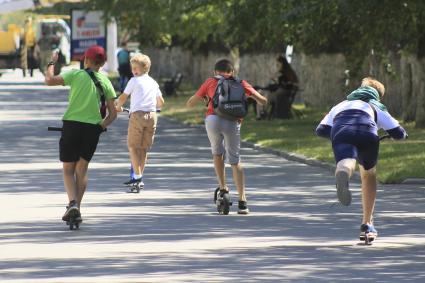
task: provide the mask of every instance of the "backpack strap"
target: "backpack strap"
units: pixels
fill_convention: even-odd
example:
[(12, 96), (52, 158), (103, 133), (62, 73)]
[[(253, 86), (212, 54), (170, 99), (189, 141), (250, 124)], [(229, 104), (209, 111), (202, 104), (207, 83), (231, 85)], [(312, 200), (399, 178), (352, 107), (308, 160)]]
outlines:
[[(239, 83), (242, 83), (242, 80), (237, 77), (232, 77), (234, 76), (227, 77), (227, 78), (221, 75), (217, 75), (213, 77), (217, 80), (218, 80), (217, 87), (216, 86), (215, 94), (217, 94), (217, 92), (218, 88), (222, 86), (225, 80), (232, 80)], [(231, 92), (230, 91), (230, 85), (226, 85), (228, 86), (227, 93)], [(223, 90), (225, 91), (224, 88)], [(230, 100), (230, 97), (229, 98)]]
[(101, 114), (102, 118), (104, 118), (106, 113), (104, 115), (103, 110), (106, 106), (106, 98), (104, 90), (100, 82), (96, 77), (94, 73), (91, 69), (87, 68), (86, 70), (85, 68), (86, 73), (89, 75), (96, 87), (99, 92), (100, 96), (101, 104)]

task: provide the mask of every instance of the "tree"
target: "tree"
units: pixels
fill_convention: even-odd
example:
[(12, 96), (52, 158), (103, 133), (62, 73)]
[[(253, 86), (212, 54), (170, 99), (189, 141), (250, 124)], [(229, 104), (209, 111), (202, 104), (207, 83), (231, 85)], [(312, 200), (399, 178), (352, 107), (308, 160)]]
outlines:
[(142, 0), (88, 0), (88, 7), (105, 11), (106, 18), (115, 17), (123, 30), (144, 45), (165, 46), (183, 46), (195, 52), (206, 52), (217, 50), (230, 52), (236, 62), (239, 54), (250, 52), (281, 51), (286, 43), (293, 44), (297, 49), (307, 54), (334, 53), (344, 53), (350, 73), (356, 79), (364, 66), (366, 58), (371, 56), (381, 60), (370, 60), (370, 64), (388, 61), (389, 54), (414, 54), (421, 58), (425, 56), (425, 1), (417, 0), (356, 0), (302, 0)]

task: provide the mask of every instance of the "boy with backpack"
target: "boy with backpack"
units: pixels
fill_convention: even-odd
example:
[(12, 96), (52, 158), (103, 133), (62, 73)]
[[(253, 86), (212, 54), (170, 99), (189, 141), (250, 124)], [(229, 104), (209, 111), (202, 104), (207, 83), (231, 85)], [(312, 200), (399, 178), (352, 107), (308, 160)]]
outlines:
[[(109, 79), (99, 71), (106, 61), (106, 54), (104, 49), (100, 46), (95, 45), (90, 47), (85, 51), (84, 58), (84, 70), (71, 70), (56, 76), (54, 74), (54, 67), (58, 58), (58, 54), (52, 55), (52, 61), (48, 63), (46, 72), (45, 83), (50, 86), (59, 85), (63, 85), (70, 86), (69, 103), (66, 111), (63, 117), (63, 124), (62, 133), (59, 144), (60, 152), (60, 159), (63, 163), (63, 175), (64, 185), (68, 196), (69, 202), (67, 209), (61, 220), (67, 221), (71, 218), (78, 222), (82, 221), (80, 210), (81, 202), (87, 186), (88, 177), (87, 174), (89, 163), (96, 149), (100, 135), (113, 121), (117, 116), (114, 103), (115, 96), (115, 91)], [(106, 108), (108, 111), (106, 115)]]
[(225, 194), (229, 194), (229, 189), (226, 184), (225, 173), (225, 160), (232, 166), (233, 179), (239, 195), (238, 210), (238, 214), (249, 214), (245, 192), (245, 184), (243, 168), (240, 162), (240, 128), (243, 116), (245, 116), (247, 111), (246, 96), (253, 98), (256, 102), (263, 105), (267, 103), (267, 99), (255, 90), (249, 83), (244, 80), (240, 80), (235, 77), (233, 64), (228, 59), (221, 59), (216, 62), (214, 69), (214, 73), (215, 77), (209, 78), (204, 82), (195, 94), (186, 103), (188, 107), (193, 107), (198, 103), (208, 100), (208, 108), (205, 121), (207, 134), (210, 142), (216, 176), (219, 184), (218, 193), (221, 197)]
[(132, 71), (134, 76), (129, 81), (124, 91), (119, 97), (116, 104), (116, 108), (118, 112), (124, 111), (122, 107), (130, 95), (131, 96), (130, 107), (130, 118), (128, 128), (128, 133), (127, 142), (134, 175), (128, 181), (123, 184), (130, 185), (137, 183), (142, 189), (144, 184), (142, 179), (147, 160), (147, 151), (153, 144), (157, 123), (157, 116), (156, 111), (164, 104), (164, 100), (158, 84), (153, 78), (148, 75), (151, 65), (150, 59), (147, 55), (139, 53), (133, 56), (130, 61)]
[(337, 193), (338, 198), (341, 204), (347, 206), (351, 204), (351, 193), (349, 189), (349, 180), (354, 172), (357, 159), (360, 168), (362, 193), (363, 217), (361, 226), (360, 240), (368, 239), (372, 241), (378, 236), (373, 224), (373, 214), (377, 189), (376, 170), (379, 148), (379, 142), (378, 129), (382, 128), (394, 139), (402, 139), (407, 138), (406, 132), (390, 114), (380, 100), (385, 95), (385, 88), (383, 84), (369, 76), (362, 80), (360, 87), (348, 95), (346, 100), (333, 107), (320, 123), (316, 130), (317, 135), (323, 137), (331, 139), (337, 168), (335, 172)]

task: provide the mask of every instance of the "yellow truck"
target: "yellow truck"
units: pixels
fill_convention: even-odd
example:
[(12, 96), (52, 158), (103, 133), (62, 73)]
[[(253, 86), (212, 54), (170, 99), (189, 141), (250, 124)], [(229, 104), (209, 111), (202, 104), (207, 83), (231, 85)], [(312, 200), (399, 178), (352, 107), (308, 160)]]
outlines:
[[(70, 65), (70, 28), (64, 19), (70, 16), (47, 15), (43, 15), (36, 18), (35, 24), (27, 20), (22, 27), (10, 23), (6, 31), (0, 30), (0, 69), (9, 69), (22, 68), (25, 74), (26, 69), (32, 69), (40, 67), (40, 70), (43, 72), (51, 56), (53, 50), (60, 50), (61, 59), (57, 67), (59, 72), (61, 65)], [(27, 48), (24, 48), (24, 41)]]
[(9, 24), (7, 30), (5, 31), (0, 30), (0, 69), (4, 69), (19, 68), (21, 63), (20, 62), (20, 42), (21, 28), (13, 24)]

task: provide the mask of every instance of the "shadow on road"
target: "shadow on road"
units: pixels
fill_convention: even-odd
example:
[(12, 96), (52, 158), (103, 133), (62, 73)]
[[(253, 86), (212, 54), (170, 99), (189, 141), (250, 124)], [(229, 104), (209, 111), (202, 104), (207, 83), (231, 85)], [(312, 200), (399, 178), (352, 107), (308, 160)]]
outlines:
[[(19, 214), (24, 205), (16, 202), (16, 210), (3, 214), (0, 229), (0, 242), (2, 249), (0, 260), (0, 278), (10, 280), (32, 279), (37, 280), (53, 279), (59, 281), (82, 277), (88, 280), (96, 278), (123, 279), (154, 281), (215, 282), (248, 282), (292, 280), (306, 282), (364, 281), (365, 279), (384, 282), (423, 282), (425, 278), (423, 271), (425, 251), (423, 224), (425, 195), (423, 189), (403, 186), (381, 186), (375, 221), (381, 236), (374, 246), (367, 247), (357, 244), (361, 208), (358, 184), (353, 184), (354, 202), (349, 208), (335, 205), (334, 178), (325, 170), (287, 161), (281, 158), (248, 148), (243, 149), (242, 155), (246, 170), (247, 193), (252, 214), (245, 216), (236, 215), (237, 197), (231, 184), (234, 205), (229, 216), (218, 215), (212, 202), (213, 191), (216, 185), (207, 138), (202, 129), (185, 127), (165, 119), (160, 119), (158, 132), (145, 174), (146, 189), (139, 194), (127, 194), (122, 182), (128, 179), (129, 165), (126, 143), (127, 118), (123, 115), (102, 135), (98, 150), (91, 164), (88, 190), (82, 209), (84, 221), (80, 231), (69, 231), (60, 219), (66, 201), (58, 158), (58, 133), (47, 132), (47, 126), (58, 125), (65, 106), (66, 90), (48, 90), (40, 88), (22, 91), (22, 89), (0, 91), (0, 129), (2, 134), (0, 142), (0, 194), (16, 200), (32, 197), (38, 202), (29, 206), (54, 212), (58, 215), (42, 215), (46, 219), (36, 223)], [(63, 202), (48, 202), (49, 198), (62, 199)], [(24, 247), (23, 252), (15, 247)]]

